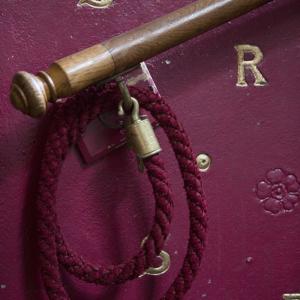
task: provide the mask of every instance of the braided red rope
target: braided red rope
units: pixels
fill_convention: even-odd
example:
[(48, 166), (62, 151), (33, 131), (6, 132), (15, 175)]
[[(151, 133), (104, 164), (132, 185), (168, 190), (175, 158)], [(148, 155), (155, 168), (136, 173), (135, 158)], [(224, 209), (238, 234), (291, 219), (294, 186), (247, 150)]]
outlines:
[[(144, 160), (145, 167), (152, 186), (156, 204), (154, 222), (147, 239), (139, 253), (127, 261), (118, 265), (105, 267), (101, 266), (94, 266), (69, 249), (60, 231), (55, 210), (57, 184), (62, 165), (69, 148), (85, 130), (89, 122), (96, 118), (100, 113), (116, 105), (120, 100), (120, 95), (114, 84), (105, 87), (100, 91), (93, 87), (80, 94), (54, 106), (51, 117), (52, 122), (47, 139), (39, 178), (37, 203), (38, 213), (37, 229), (39, 238), (39, 247), (41, 259), (41, 271), (43, 280), (49, 299), (58, 299), (65, 300), (69, 298), (62, 284), (59, 268), (59, 263), (70, 273), (84, 281), (103, 285), (118, 284), (136, 278), (142, 274), (153, 264), (155, 259), (161, 252), (169, 232), (173, 205), (169, 186), (165, 170), (162, 162), (158, 155)], [(201, 260), (204, 248), (206, 228), (206, 207), (203, 195), (200, 174), (186, 134), (168, 105), (158, 96), (147, 90), (133, 88), (129, 90), (133, 97), (137, 98), (142, 108), (150, 112), (164, 130), (168, 137), (178, 161), (184, 182), (190, 214), (190, 235), (187, 253), (182, 267), (179, 274), (165, 295), (162, 299), (181, 299), (189, 288), (197, 273)]]

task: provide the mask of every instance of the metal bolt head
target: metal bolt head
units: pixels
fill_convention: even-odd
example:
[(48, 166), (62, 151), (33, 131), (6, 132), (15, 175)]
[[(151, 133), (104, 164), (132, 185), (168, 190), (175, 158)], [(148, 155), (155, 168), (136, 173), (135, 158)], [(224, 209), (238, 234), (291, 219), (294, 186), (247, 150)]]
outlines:
[(202, 153), (198, 155), (196, 159), (198, 167), (201, 172), (207, 172), (209, 169), (211, 165), (211, 160), (210, 156), (204, 153)]

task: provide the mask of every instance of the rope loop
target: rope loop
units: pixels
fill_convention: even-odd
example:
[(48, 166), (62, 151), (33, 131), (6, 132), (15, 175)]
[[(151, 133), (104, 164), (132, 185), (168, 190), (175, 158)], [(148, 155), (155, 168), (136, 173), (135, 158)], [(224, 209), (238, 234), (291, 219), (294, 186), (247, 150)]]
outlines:
[[(40, 255), (42, 279), (49, 298), (54, 300), (65, 300), (70, 299), (64, 288), (59, 270), (59, 265), (63, 266), (69, 273), (86, 282), (104, 285), (120, 284), (139, 277), (147, 271), (154, 264), (156, 257), (160, 255), (170, 231), (170, 225), (172, 220), (173, 202), (165, 168), (161, 158), (157, 155), (144, 159), (144, 165), (153, 190), (155, 201), (155, 211), (154, 222), (140, 251), (131, 258), (121, 264), (108, 266), (99, 265), (95, 266), (70, 249), (63, 236), (57, 221), (57, 216), (55, 208), (57, 184), (64, 160), (70, 147), (75, 144), (90, 122), (96, 118), (99, 114), (110, 109), (115, 109), (120, 101), (121, 96), (115, 84), (108, 84), (100, 89), (96, 87), (92, 87), (72, 97), (53, 106), (50, 112), (51, 119), (40, 170), (38, 186), (37, 202), (37, 223), (38, 243)], [(200, 175), (187, 135), (170, 108), (161, 97), (146, 89), (130, 88), (130, 94), (139, 101), (140, 106), (150, 113), (167, 135), (176, 157), (184, 183), (189, 210), (190, 226), (188, 248), (182, 267), (178, 275), (166, 293), (161, 299), (181, 299), (191, 286), (199, 268), (203, 253), (207, 226), (206, 213), (206, 204), (203, 193)]]

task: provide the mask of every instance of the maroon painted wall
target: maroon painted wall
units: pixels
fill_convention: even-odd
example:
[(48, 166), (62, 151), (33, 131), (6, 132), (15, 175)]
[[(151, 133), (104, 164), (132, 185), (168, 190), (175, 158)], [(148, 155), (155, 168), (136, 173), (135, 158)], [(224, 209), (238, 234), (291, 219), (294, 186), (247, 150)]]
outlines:
[[(275, 0), (271, 4), (152, 59), (148, 65), (161, 94), (166, 97), (189, 133), (195, 153), (208, 152), (213, 160), (212, 168), (203, 177), (208, 204), (209, 222), (208, 245), (200, 273), (186, 299), (259, 300), (274, 300), (282, 298), (282, 294), (300, 292), (300, 243), (299, 238), (300, 206), (281, 206), (293, 193), (295, 202), (299, 200), (300, 162), (300, 125), (299, 76), (300, 58), (300, 2), (296, 0)], [(15, 0), (0, 2), (0, 101), (0, 300), (46, 299), (37, 272), (37, 256), (34, 245), (33, 222), (33, 209), (37, 162), (40, 155), (39, 146), (43, 130), (42, 121), (33, 120), (14, 110), (9, 103), (9, 84), (14, 73), (19, 70), (34, 72), (44, 68), (54, 60), (99, 42), (193, 1), (160, 1), (116, 0), (112, 8), (104, 10), (78, 8), (75, 1), (26, 1)], [(65, 163), (58, 193), (58, 215), (65, 236), (72, 247), (91, 261), (106, 264), (119, 262), (136, 252), (152, 221), (153, 201), (147, 180), (137, 172), (134, 157), (125, 149), (118, 150), (92, 166), (85, 166), (74, 148)], [(171, 270), (160, 278), (143, 278), (118, 287), (106, 288), (83, 284), (64, 273), (64, 280), (72, 299), (158, 299), (168, 287), (182, 263), (188, 231), (187, 209), (179, 173), (165, 137), (159, 132), (164, 151), (163, 155), (170, 174), (175, 202), (175, 216), (171, 234), (166, 247), (172, 258)], [(233, 46), (246, 43), (259, 46), (264, 54), (264, 60), (260, 67), (268, 81), (267, 87), (236, 88), (236, 53)], [(276, 190), (280, 186), (278, 200), (268, 189)]]

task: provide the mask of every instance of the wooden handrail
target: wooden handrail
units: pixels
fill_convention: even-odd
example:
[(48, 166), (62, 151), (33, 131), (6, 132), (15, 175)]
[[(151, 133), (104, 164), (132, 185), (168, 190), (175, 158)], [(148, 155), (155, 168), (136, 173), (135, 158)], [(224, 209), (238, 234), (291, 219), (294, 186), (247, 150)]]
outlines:
[(37, 117), (45, 113), (48, 101), (54, 102), (59, 98), (69, 96), (90, 85), (118, 74), (166, 50), (252, 10), (271, 0), (199, 0), (180, 9), (111, 39), (61, 59), (53, 63), (46, 71), (42, 71), (35, 75), (25, 72), (17, 72), (12, 81), (10, 98), (12, 103), (16, 108), (33, 117)]

